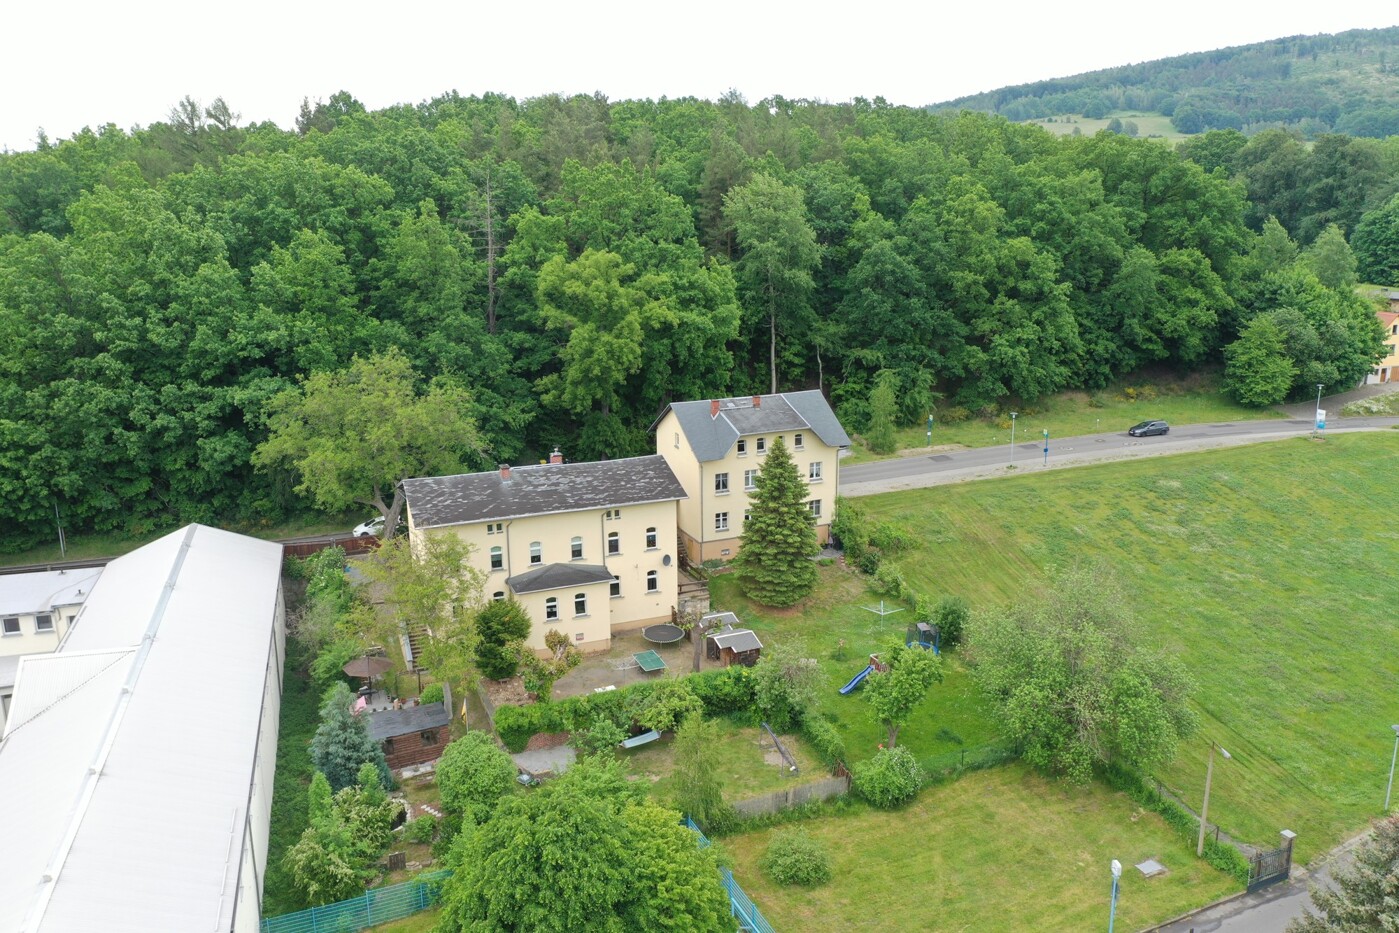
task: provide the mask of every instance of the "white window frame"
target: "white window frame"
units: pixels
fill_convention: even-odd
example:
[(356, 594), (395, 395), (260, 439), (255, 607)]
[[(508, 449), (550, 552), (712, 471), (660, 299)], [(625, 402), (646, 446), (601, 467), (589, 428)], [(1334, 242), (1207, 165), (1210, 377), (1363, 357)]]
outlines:
[(587, 593), (578, 593), (573, 597), (574, 609), (574, 618), (586, 617), (588, 615), (587, 608)]
[(810, 483), (818, 483), (823, 481), (823, 461), (814, 461), (809, 464), (809, 476), (808, 478)]
[(812, 517), (818, 520), (821, 518), (821, 501), (819, 498), (807, 501), (807, 508)]
[(5, 617), (0, 622), (0, 636), (17, 636), (22, 634), (20, 626), (20, 619), (17, 617)]
[(583, 539), (579, 536), (575, 536), (571, 539), (570, 546), (570, 560), (583, 560), (585, 556), (583, 546)]
[[(43, 634), (55, 632), (55, 619), (52, 613), (40, 613), (35, 615), (35, 630), (36, 634)], [(43, 624), (42, 620), (47, 620), (47, 625)]]
[(716, 472), (714, 475), (714, 491), (716, 495), (727, 495), (729, 492), (729, 476), (728, 472)]
[(504, 559), (503, 548), (499, 546), (494, 546), (489, 550), (490, 568), (492, 572), (504, 570)]
[(610, 598), (620, 598), (622, 595), (621, 591), (620, 576), (613, 574), (611, 583), (609, 585), (609, 594)]
[(645, 543), (646, 550), (658, 550), (658, 529), (653, 526), (646, 529), (646, 534)]
[(531, 565), (537, 565), (542, 564), (542, 543), (538, 541), (530, 542), (530, 554), (529, 561)]
[(767, 451), (766, 438), (764, 437), (758, 437), (756, 443), (756, 451), (759, 456), (765, 456)]
[(736, 441), (737, 456), (741, 457), (745, 457), (748, 455), (746, 439), (740, 438)]
[(506, 593), (503, 591), (495, 591), (492, 596), (492, 601), (504, 601), (506, 598)]
[(545, 600), (545, 621), (557, 621), (559, 618), (559, 610), (558, 599), (555, 597), (550, 597)]
[(804, 436), (801, 432), (794, 435), (794, 442), (793, 446), (795, 450), (804, 450)]
[(608, 556), (617, 556), (621, 554), (620, 537), (620, 532), (608, 532), (607, 539), (607, 552)]
[(486, 530), (488, 535), (503, 534), (503, 523), (487, 523)]
[(756, 469), (744, 470), (744, 487), (745, 491), (752, 491), (756, 489), (756, 480), (760, 471)]
[(646, 578), (647, 580), (647, 585), (646, 592), (653, 593), (659, 592), (660, 588), (659, 583), (659, 575), (657, 570), (652, 570), (647, 572)]
[(714, 523), (715, 531), (729, 531), (729, 513), (726, 511), (715, 513)]

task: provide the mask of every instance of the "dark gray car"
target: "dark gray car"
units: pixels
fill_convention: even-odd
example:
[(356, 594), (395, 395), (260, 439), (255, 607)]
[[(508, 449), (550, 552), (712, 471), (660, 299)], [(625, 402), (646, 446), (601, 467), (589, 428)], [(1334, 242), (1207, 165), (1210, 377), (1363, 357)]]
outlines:
[(1129, 436), (1136, 437), (1142, 437), (1156, 435), (1164, 435), (1168, 433), (1169, 429), (1167, 422), (1159, 420), (1152, 420), (1139, 423), (1128, 430)]

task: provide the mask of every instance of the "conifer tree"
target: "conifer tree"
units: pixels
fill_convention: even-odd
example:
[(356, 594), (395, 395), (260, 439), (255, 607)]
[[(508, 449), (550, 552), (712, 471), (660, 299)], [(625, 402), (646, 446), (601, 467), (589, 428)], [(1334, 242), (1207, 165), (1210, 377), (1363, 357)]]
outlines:
[(797, 469), (783, 440), (780, 436), (772, 444), (755, 482), (755, 490), (750, 499), (750, 511), (740, 541), (740, 552), (732, 563), (747, 596), (765, 605), (781, 607), (793, 605), (811, 592), (817, 580), (817, 568), (810, 558), (819, 552), (812, 515), (807, 505), (808, 488)]

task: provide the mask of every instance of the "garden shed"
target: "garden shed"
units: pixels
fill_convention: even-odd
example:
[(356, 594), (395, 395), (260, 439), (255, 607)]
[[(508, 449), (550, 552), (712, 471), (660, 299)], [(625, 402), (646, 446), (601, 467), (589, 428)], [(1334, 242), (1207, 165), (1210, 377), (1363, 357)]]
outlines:
[(747, 629), (728, 629), (712, 633), (707, 636), (707, 654), (710, 659), (720, 661), (726, 667), (736, 663), (750, 667), (756, 664), (760, 656), (762, 644), (754, 632)]
[(450, 738), (450, 716), (443, 703), (430, 703), (366, 714), (366, 724), (370, 737), (380, 744), (390, 769), (397, 769), (438, 760)]

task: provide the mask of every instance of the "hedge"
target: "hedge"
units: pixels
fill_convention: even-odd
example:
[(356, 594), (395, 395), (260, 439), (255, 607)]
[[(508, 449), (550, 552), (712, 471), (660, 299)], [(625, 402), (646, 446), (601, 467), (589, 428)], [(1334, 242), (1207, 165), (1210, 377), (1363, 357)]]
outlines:
[[(646, 700), (656, 688), (656, 683), (644, 682), (616, 690), (580, 696), (549, 703), (537, 703), (527, 706), (501, 706), (496, 711), (494, 719), (496, 731), (506, 748), (512, 752), (523, 751), (534, 734), (587, 731), (598, 718), (605, 718), (625, 729), (631, 728)], [(752, 674), (747, 667), (735, 666), (724, 669), (689, 675), (685, 681), (704, 705), (705, 715), (712, 716), (751, 712), (754, 700)]]

